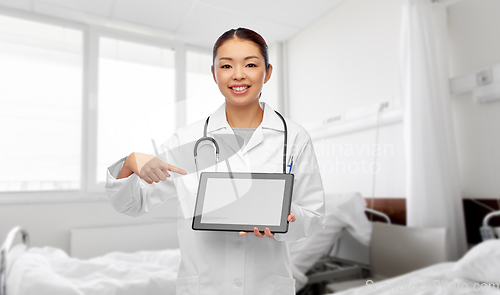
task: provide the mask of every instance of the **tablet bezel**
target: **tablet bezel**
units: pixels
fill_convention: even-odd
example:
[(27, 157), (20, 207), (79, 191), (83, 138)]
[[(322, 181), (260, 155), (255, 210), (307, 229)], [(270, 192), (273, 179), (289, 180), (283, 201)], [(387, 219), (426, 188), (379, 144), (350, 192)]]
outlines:
[[(294, 174), (272, 173), (226, 172), (202, 172), (200, 177), (192, 225), (192, 230), (217, 231), (238, 231), (253, 232), (256, 226), (260, 232), (264, 232), (265, 228), (268, 227), (272, 233), (286, 233), (288, 230), (288, 222), (287, 220), (290, 213), (293, 189)], [(281, 179), (285, 180), (285, 184), (283, 200), (280, 221), (280, 225), (265, 225), (239, 224), (201, 223), (201, 212), (203, 212), (203, 206), (207, 182), (208, 178), (222, 178), (229, 179), (233, 178), (238, 179)]]

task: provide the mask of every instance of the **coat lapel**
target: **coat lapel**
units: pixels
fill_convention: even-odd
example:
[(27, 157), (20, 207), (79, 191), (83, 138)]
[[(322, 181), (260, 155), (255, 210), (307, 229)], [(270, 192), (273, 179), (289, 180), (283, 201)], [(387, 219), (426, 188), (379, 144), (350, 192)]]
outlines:
[(279, 117), (275, 112), (267, 103), (261, 102), (260, 104), (262, 109), (264, 109), (264, 114), (263, 119), (261, 123), (257, 129), (256, 129), (251, 138), (244, 149), (243, 154), (247, 153), (252, 149), (259, 145), (263, 142), (265, 138), (264, 131), (270, 129), (277, 131), (284, 131), (283, 123)]
[[(222, 140), (226, 145), (230, 147), (235, 154), (240, 154), (240, 148), (237, 141), (236, 137), (232, 129), (229, 125), (227, 121), (225, 109), (225, 102), (211, 115), (208, 126), (207, 131), (208, 136), (211, 136), (215, 138), (217, 142)], [(221, 155), (222, 158), (219, 160), (223, 160), (228, 156)]]

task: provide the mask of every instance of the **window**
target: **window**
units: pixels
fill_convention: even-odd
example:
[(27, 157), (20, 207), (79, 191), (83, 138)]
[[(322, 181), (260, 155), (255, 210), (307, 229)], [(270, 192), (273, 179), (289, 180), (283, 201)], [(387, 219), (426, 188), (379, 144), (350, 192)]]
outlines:
[(108, 38), (101, 37), (99, 41), (98, 100), (97, 169), (97, 182), (106, 182), (106, 168), (121, 158), (133, 152), (154, 153), (151, 139), (155, 139), (157, 147), (170, 137), (175, 130), (175, 102), (174, 51), (170, 49)]
[(0, 134), (1, 138), (0, 151), (0, 191), (35, 191), (58, 190), (76, 190), (80, 188), (81, 159), (82, 67), (83, 35), (81, 31), (66, 27), (35, 22), (0, 15)]
[(186, 83), (187, 87), (186, 96), (187, 96), (186, 109), (186, 122), (189, 124), (207, 117), (215, 111), (225, 100), (214, 81), (211, 72), (212, 58), (211, 54), (188, 51), (186, 52), (187, 72)]
[[(165, 41), (116, 30), (103, 30), (90, 26), (47, 17), (42, 21), (27, 14), (26, 19), (0, 15), (0, 167), (0, 193), (6, 193), (6, 202), (29, 201), (64, 199), (68, 196), (76, 200), (99, 197), (103, 194), (107, 167), (132, 152), (155, 153), (151, 139), (159, 146), (171, 136), (182, 120), (175, 116), (186, 116), (186, 124), (204, 119), (216, 110), (224, 101), (210, 71), (212, 56), (210, 52), (186, 51), (186, 69), (176, 73), (174, 63), (178, 62), (173, 48), (167, 48)], [(184, 84), (182, 79), (176, 81), (176, 75), (186, 75), (186, 100), (175, 101), (175, 86)], [(97, 92), (97, 99), (91, 96)], [(178, 110), (186, 110), (178, 115)], [(12, 200), (12, 192), (17, 193)], [(96, 58), (92, 52), (98, 52)], [(177, 48), (173, 42), (171, 46)]]

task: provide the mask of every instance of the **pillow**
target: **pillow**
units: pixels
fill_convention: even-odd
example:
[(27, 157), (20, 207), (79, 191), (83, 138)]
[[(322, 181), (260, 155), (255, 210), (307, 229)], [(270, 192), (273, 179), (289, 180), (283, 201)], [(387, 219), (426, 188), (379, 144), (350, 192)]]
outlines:
[(452, 270), (452, 275), (461, 278), (484, 283), (500, 283), (500, 240), (496, 239), (492, 239), (481, 243), (477, 245), (470, 250), (457, 262)]
[(367, 218), (365, 214), (366, 203), (363, 197), (360, 193), (355, 192), (353, 193), (349, 193), (342, 195), (332, 196), (335, 204), (336, 210), (335, 215), (346, 224), (347, 231), (358, 241), (364, 245), (369, 247), (372, 228), (372, 224)]

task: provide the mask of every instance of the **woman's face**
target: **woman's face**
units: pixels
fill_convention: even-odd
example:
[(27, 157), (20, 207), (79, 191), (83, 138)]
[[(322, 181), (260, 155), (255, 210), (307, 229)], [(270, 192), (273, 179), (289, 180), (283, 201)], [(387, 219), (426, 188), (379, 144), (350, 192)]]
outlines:
[(232, 104), (239, 107), (248, 105), (258, 100), (264, 84), (269, 80), (272, 72), (271, 64), (268, 71), (266, 71), (264, 58), (260, 52), (259, 47), (251, 41), (238, 39), (232, 39), (225, 42), (218, 48), (212, 69), (213, 77), (223, 95), (226, 99), (226, 103)]

